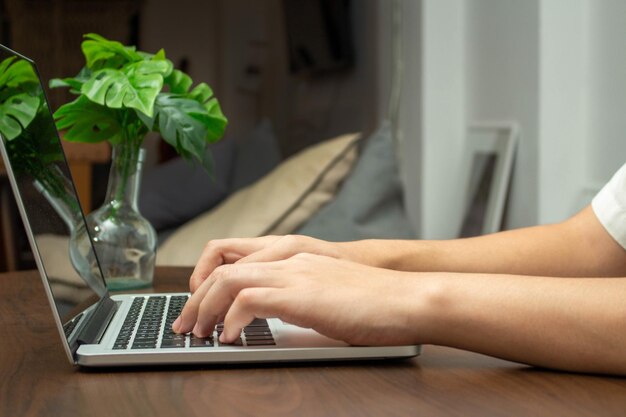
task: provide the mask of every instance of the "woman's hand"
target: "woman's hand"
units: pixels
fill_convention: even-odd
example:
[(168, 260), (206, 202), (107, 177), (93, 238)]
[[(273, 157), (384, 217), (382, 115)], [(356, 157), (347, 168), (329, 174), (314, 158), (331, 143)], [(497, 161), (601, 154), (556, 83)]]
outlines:
[[(357, 345), (395, 345), (416, 343), (419, 326), (415, 318), (421, 304), (418, 296), (417, 277), (411, 274), (376, 268), (326, 256), (300, 253), (286, 259), (269, 262), (251, 262), (222, 265), (213, 269), (208, 278), (201, 283), (187, 303), (180, 316), (173, 326), (174, 330), (180, 333), (192, 332), (201, 338), (213, 333), (214, 325), (224, 317), (224, 331), (219, 341), (227, 343), (234, 341), (239, 335), (241, 330), (255, 318), (276, 317), (295, 325), (313, 329), (327, 336)], [(248, 248), (253, 254), (256, 242), (250, 241)], [(229, 260), (242, 255), (225, 252), (230, 256)], [(272, 237), (261, 243), (271, 243)], [(207, 264), (216, 265), (211, 258)]]
[(289, 235), (285, 236), (268, 236), (256, 238), (249, 238), (214, 240), (208, 242), (198, 261), (190, 279), (190, 289), (193, 294), (203, 282), (218, 266), (235, 263), (245, 263), (268, 262), (287, 259), (299, 253), (308, 253), (349, 260), (367, 265), (376, 266), (377, 253), (380, 246), (373, 241), (364, 241), (337, 243), (320, 240), (305, 236)]

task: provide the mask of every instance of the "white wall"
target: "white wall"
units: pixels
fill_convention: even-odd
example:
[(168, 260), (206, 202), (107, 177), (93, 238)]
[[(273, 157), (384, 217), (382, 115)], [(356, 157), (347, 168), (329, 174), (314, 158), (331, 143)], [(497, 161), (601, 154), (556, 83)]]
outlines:
[(468, 120), (514, 120), (521, 126), (521, 136), (518, 146), (507, 223), (509, 228), (559, 221), (571, 215), (577, 205), (584, 169), (583, 139), (586, 131), (586, 47), (585, 12), (586, 0), (515, 1), (511, 0), (470, 0), (467, 9), (466, 106)]
[(538, 49), (538, 0), (513, 1), (509, 0), (468, 0), (466, 11), (467, 27), (465, 40), (466, 44), (466, 60), (464, 64), (466, 79), (466, 96), (465, 107), (468, 121), (491, 120), (514, 120), (520, 124), (521, 135), (518, 147), (512, 193), (512, 202), (509, 206), (509, 222), (515, 226), (535, 223), (537, 218), (538, 151), (537, 142), (539, 123), (537, 110), (539, 79), (537, 71), (539, 62)]
[(461, 173), (466, 122), (464, 101), (465, 91), (465, 78), (464, 61), (466, 45), (464, 41), (465, 21), (465, 4), (456, 0), (427, 0), (422, 2), (421, 29), (421, 71), (410, 72), (421, 76), (421, 126), (420, 135), (422, 139), (421, 152), (422, 158), (421, 181), (422, 187), (421, 192), (422, 210), (420, 231), (423, 237), (432, 239), (456, 236), (460, 231), (463, 195), (457, 192)]
[(588, 0), (588, 40), (589, 48), (588, 71), (588, 128), (585, 151), (587, 163), (586, 168), (586, 186), (593, 190), (605, 182), (626, 160), (626, 3), (622, 0), (608, 0), (596, 1)]
[[(425, 238), (454, 237), (458, 220), (453, 219), (451, 188), (458, 193), (462, 192), (463, 181), (455, 171), (462, 149), (463, 130), (468, 122), (479, 120), (513, 120), (519, 123), (521, 131), (507, 221), (508, 228), (561, 221), (589, 203), (595, 192), (626, 159), (626, 3), (622, 0), (476, 0), (454, 1), (423, 0), (419, 2), (404, 0), (405, 21), (420, 21), (419, 33), (406, 31), (403, 38), (406, 48), (407, 73), (419, 73), (421, 85), (414, 88), (409, 82), (405, 90), (409, 96), (404, 98), (401, 125), (406, 141), (405, 148), (411, 150), (403, 165), (407, 181), (408, 206), (420, 236)], [(412, 178), (415, 174), (412, 165), (419, 166), (419, 185)]]
[(551, 0), (540, 2), (539, 21), (540, 21), (539, 100), (537, 112), (539, 117), (538, 154), (538, 223), (552, 223), (562, 221), (581, 208), (579, 198), (585, 179), (585, 158), (584, 145), (588, 138), (587, 120), (588, 112), (587, 70), (588, 50), (587, 0)]
[(622, 47), (626, 35), (626, 3), (618, 0), (543, 0), (523, 1), (472, 0), (468, 10), (468, 54), (467, 58), (468, 118), (510, 118), (518, 120), (522, 127), (522, 136), (519, 148), (510, 208), (508, 228), (561, 221), (588, 204), (597, 190), (623, 162), (626, 156), (626, 119), (622, 116), (626, 110), (626, 50)]

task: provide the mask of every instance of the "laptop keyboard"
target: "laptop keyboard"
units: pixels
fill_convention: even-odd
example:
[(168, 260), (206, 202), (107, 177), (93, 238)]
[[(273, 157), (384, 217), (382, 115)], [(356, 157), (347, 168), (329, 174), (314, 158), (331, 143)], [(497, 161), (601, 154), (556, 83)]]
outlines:
[[(150, 296), (134, 298), (132, 304), (113, 346), (113, 350), (138, 349), (161, 349), (180, 348), (217, 347), (221, 344), (218, 340), (219, 336), (223, 330), (223, 323), (218, 323), (213, 335), (205, 338), (199, 338), (192, 334), (176, 334), (172, 329), (172, 324), (180, 314), (189, 296)], [(243, 329), (239, 339), (228, 345), (241, 346), (275, 346), (275, 341), (266, 319), (256, 319)]]

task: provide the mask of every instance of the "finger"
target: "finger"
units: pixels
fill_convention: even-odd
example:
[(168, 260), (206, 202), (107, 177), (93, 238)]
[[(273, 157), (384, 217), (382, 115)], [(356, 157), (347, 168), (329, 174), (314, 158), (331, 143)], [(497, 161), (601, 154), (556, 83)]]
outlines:
[(172, 330), (177, 333), (187, 333), (192, 329), (196, 322), (199, 305), (212, 285), (212, 280), (208, 279), (203, 282), (187, 301), (179, 316), (172, 325)]
[(224, 320), (224, 330), (219, 340), (223, 343), (232, 343), (239, 337), (242, 329), (256, 318), (266, 318), (275, 317), (284, 318), (285, 300), (282, 295), (286, 290), (275, 288), (258, 287), (256, 288), (246, 288), (240, 291), (235, 299)]
[(194, 334), (201, 336), (212, 330), (219, 317), (227, 312), (237, 294), (245, 287), (274, 286), (280, 285), (279, 263), (257, 263), (255, 264), (241, 264), (223, 265), (217, 268), (192, 296), (181, 313), (180, 321), (176, 320), (174, 324), (178, 327), (173, 329), (179, 333), (185, 333), (193, 330)]
[(267, 262), (282, 260), (287, 259), (299, 253), (308, 252), (308, 248), (311, 244), (312, 239), (304, 236), (290, 235), (286, 235), (278, 238), (265, 247), (257, 251), (253, 252), (237, 261), (237, 263), (244, 263)]
[[(192, 331), (194, 335), (201, 337), (205, 337), (212, 333), (215, 326), (225, 315), (234, 300), (237, 290), (234, 288), (221, 289), (228, 287), (233, 287), (233, 284), (228, 285), (218, 284), (211, 287), (200, 303), (197, 313), (196, 321)], [(222, 280), (216, 282), (221, 283), (226, 282)], [(228, 280), (230, 284), (233, 280)]]
[(203, 251), (190, 278), (190, 288), (191, 292), (195, 292), (203, 282), (218, 266), (229, 263), (233, 263), (242, 258), (256, 251), (260, 250), (278, 238), (275, 235), (258, 238), (230, 239), (214, 240), (208, 242)]
[(224, 318), (238, 294), (247, 288), (266, 287), (279, 287), (284, 281), (279, 278), (278, 267), (277, 263), (262, 263), (258, 264), (232, 265), (220, 268), (220, 276), (206, 294), (200, 304), (197, 314), (196, 323), (192, 331), (196, 336), (203, 337), (210, 334), (220, 318)]

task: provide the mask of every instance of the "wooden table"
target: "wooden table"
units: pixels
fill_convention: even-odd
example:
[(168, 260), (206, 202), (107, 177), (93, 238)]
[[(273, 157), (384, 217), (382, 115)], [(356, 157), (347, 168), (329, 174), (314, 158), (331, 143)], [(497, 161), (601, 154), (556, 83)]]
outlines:
[[(545, 371), (472, 353), (441, 347), (425, 346), (422, 356), (415, 359), (391, 362), (373, 362), (264, 365), (169, 368), (143, 368), (108, 370), (82, 370), (69, 365), (58, 338), (37, 272), (0, 274), (0, 330), (3, 336), (0, 346), (0, 416), (254, 416), (258, 415), (285, 416), (526, 416), (622, 416), (626, 414), (626, 379)], [(168, 268), (157, 271), (156, 289), (160, 291), (183, 290), (190, 270)]]

